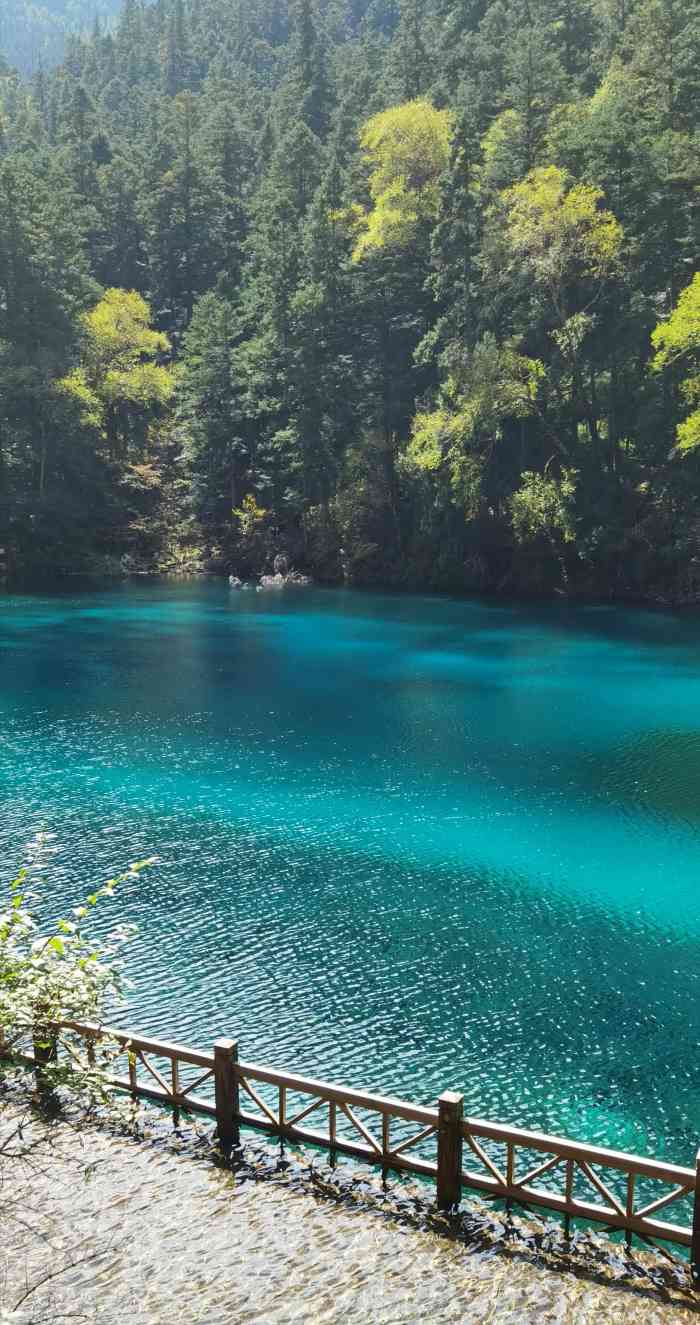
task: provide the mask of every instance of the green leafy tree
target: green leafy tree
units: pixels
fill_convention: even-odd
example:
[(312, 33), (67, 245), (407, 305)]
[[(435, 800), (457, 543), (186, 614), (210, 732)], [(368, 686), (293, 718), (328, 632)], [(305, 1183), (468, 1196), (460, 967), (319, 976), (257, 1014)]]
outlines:
[(590, 185), (571, 182), (557, 166), (539, 167), (502, 194), (500, 207), (490, 216), (494, 227), (489, 237), (487, 290), (503, 290), (505, 272), (514, 311), (513, 330), (526, 336), (528, 342), (539, 349), (544, 335), (548, 341), (550, 394), (547, 426), (557, 449), (567, 458), (578, 445), (580, 424), (584, 423), (593, 442), (598, 436), (599, 405), (595, 377), (588, 358), (598, 303), (621, 271), (623, 231), (615, 215), (600, 206), (603, 191)]
[(302, 465), (301, 480), (308, 516), (304, 529), (317, 520), (327, 524), (329, 503), (336, 490), (343, 463), (343, 453), (356, 426), (351, 396), (357, 370), (353, 354), (357, 311), (355, 307), (349, 242), (346, 230), (338, 219), (344, 182), (337, 161), (333, 160), (317, 191), (308, 212), (302, 236), (303, 255), (299, 283), (292, 307), (292, 372), (294, 388), (291, 415), (299, 443)]
[(149, 420), (170, 400), (173, 388), (172, 370), (156, 360), (169, 351), (168, 337), (150, 328), (150, 307), (137, 292), (109, 289), (93, 309), (82, 317), (83, 339), (80, 363), (59, 384), (64, 393), (77, 403), (83, 424), (96, 432), (104, 443), (111, 457), (125, 459), (131, 451), (140, 456), (144, 448)]
[(453, 119), (451, 112), (437, 109), (426, 99), (417, 99), (373, 116), (362, 128), (360, 142), (369, 174), (369, 190), (373, 205), (367, 213), (357, 215), (361, 225), (353, 256), (357, 262), (373, 249), (400, 248), (409, 245), (421, 225), (435, 220), (439, 206), (439, 181), (448, 163)]
[(505, 239), (509, 250), (522, 264), (528, 277), (547, 293), (554, 311), (563, 324), (570, 315), (569, 288), (576, 274), (596, 282), (615, 272), (622, 243), (622, 229), (617, 219), (609, 210), (599, 208), (602, 191), (586, 184), (569, 185), (563, 172), (554, 165), (533, 170), (524, 181), (515, 185), (504, 194), (506, 213)]
[(145, 229), (140, 214), (141, 173), (138, 164), (121, 153), (98, 169), (95, 202), (99, 220), (94, 248), (94, 268), (96, 276), (102, 285), (147, 293), (148, 272)]
[(85, 1042), (60, 1023), (72, 1020), (100, 1021), (106, 999), (116, 997), (122, 989), (120, 950), (133, 932), (133, 927), (123, 925), (115, 928), (106, 940), (98, 941), (86, 932), (86, 922), (100, 902), (112, 898), (121, 884), (137, 878), (156, 858), (134, 862), (127, 871), (91, 891), (83, 902), (73, 907), (70, 915), (47, 927), (37, 919), (36, 910), (46, 889), (44, 874), (51, 850), (52, 834), (41, 834), (29, 845), (27, 861), (7, 887), (0, 912), (0, 1026), (2, 1030), (2, 1054), (6, 1067), (11, 1066), (13, 1051), (20, 1052), (30, 1038), (46, 1060), (41, 1075), (43, 1089), (62, 1088), (90, 1103), (110, 1100), (106, 1071), (110, 1055), (109, 1043), (98, 1043), (93, 1054), (88, 1056)]
[(697, 449), (700, 445), (700, 273), (696, 273), (691, 283), (681, 293), (676, 305), (668, 319), (658, 324), (652, 335), (652, 341), (655, 351), (652, 367), (657, 372), (670, 369), (675, 365), (681, 366), (689, 374), (682, 379), (680, 389), (683, 400), (690, 409), (686, 417), (678, 424), (676, 436), (679, 450), (684, 453)]
[(419, 412), (414, 421), (406, 459), (418, 469), (436, 475), (446, 474), (452, 496), (469, 520), (476, 518), (489, 506), (495, 510), (507, 494), (508, 486), (502, 483), (512, 464), (509, 455), (503, 456), (518, 420), (527, 419), (535, 413), (537, 397), (545, 371), (542, 363), (521, 354), (514, 344), (498, 345), (493, 336), (487, 334), (469, 355), (463, 355), (453, 363), (451, 374), (443, 388), (441, 403), (437, 409)]

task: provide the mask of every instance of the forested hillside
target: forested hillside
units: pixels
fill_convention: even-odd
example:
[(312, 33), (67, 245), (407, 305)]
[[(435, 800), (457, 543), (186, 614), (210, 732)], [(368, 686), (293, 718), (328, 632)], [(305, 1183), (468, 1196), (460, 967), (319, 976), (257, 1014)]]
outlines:
[(58, 63), (64, 54), (68, 34), (94, 30), (102, 21), (111, 19), (120, 7), (120, 0), (2, 0), (0, 7), (0, 50), (11, 65), (26, 73)]
[(0, 535), (11, 570), (206, 566), (248, 574), (265, 568), (281, 549), (320, 579), (471, 590), (637, 595), (682, 600), (700, 594), (700, 200), (699, 136), (700, 0), (176, 0), (126, 0), (116, 27), (70, 43), (63, 66), (25, 82), (7, 69), (0, 82)]

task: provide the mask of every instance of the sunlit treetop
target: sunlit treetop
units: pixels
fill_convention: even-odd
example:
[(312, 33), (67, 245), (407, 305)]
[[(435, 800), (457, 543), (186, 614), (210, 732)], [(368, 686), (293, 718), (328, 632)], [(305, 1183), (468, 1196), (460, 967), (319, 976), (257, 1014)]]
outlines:
[(700, 447), (700, 273), (696, 273), (692, 281), (681, 293), (669, 318), (656, 326), (651, 338), (656, 353), (651, 367), (658, 372), (680, 362), (687, 364), (691, 371), (681, 384), (681, 391), (692, 412), (677, 427), (677, 440), (680, 451), (687, 452)]
[(112, 288), (107, 290), (97, 305), (83, 317), (90, 357), (106, 371), (129, 371), (146, 358), (154, 358), (160, 353), (166, 353), (170, 347), (168, 337), (150, 327), (151, 312), (148, 304), (138, 292)]
[(107, 290), (95, 307), (83, 315), (83, 344), (80, 364), (58, 386), (80, 404), (83, 422), (103, 431), (111, 412), (118, 406), (131, 406), (146, 409), (167, 402), (173, 390), (172, 374), (168, 367), (155, 361), (158, 356), (168, 352), (170, 344), (167, 336), (150, 328), (151, 313), (148, 303), (136, 292), (113, 288)]
[(598, 278), (608, 276), (614, 271), (623, 241), (623, 229), (613, 213), (598, 206), (603, 196), (602, 190), (586, 184), (570, 186), (566, 172), (553, 165), (535, 168), (520, 182), (502, 194), (507, 210), (506, 228), (508, 244), (512, 252), (528, 262), (536, 279), (550, 285), (560, 280), (573, 264), (583, 265), (585, 274)]
[(360, 136), (360, 143), (369, 172), (369, 189), (373, 202), (372, 210), (364, 214), (363, 225), (353, 252), (354, 261), (359, 261), (373, 250), (407, 247), (412, 241), (418, 224), (436, 219), (439, 201), (438, 179), (448, 164), (450, 140), (454, 124), (454, 116), (449, 110), (437, 110), (428, 99), (418, 98), (375, 115), (364, 124)]
[(652, 343), (656, 352), (653, 364), (655, 369), (659, 370), (680, 359), (700, 355), (700, 272), (695, 274), (691, 283), (681, 292), (675, 307), (667, 320), (659, 323), (652, 334)]

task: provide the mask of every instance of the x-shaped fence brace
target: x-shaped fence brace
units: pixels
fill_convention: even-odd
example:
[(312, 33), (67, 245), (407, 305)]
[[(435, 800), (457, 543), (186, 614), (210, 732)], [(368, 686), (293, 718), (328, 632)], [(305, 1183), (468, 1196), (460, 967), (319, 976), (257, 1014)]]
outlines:
[(239, 1084), (258, 1109), (257, 1116), (247, 1112), (243, 1115), (246, 1121), (260, 1124), (280, 1134), (289, 1133), (298, 1128), (300, 1123), (325, 1105), (329, 1108), (327, 1131), (309, 1134), (331, 1148), (339, 1147), (343, 1139), (337, 1131), (338, 1113), (342, 1114), (356, 1134), (360, 1136), (378, 1162), (388, 1165), (411, 1149), (437, 1134), (438, 1115), (418, 1132), (392, 1145), (390, 1133), (392, 1118), (403, 1118), (403, 1113), (394, 1113), (388, 1100), (377, 1107), (380, 1116), (382, 1133), (381, 1139), (363, 1122), (347, 1100), (333, 1098), (321, 1092), (290, 1116), (287, 1110), (287, 1085), (277, 1083), (278, 1102), (276, 1111), (265, 1101), (251, 1083), (250, 1075), (246, 1075), (244, 1065), (240, 1064), (236, 1070)]
[[(107, 1044), (108, 1079), (119, 1089), (178, 1108), (214, 1116), (223, 1146), (237, 1143), (239, 1124), (261, 1128), (270, 1133), (353, 1155), (388, 1169), (404, 1169), (436, 1181), (439, 1204), (445, 1209), (458, 1204), (463, 1186), (511, 1203), (548, 1209), (601, 1224), (650, 1241), (666, 1241), (690, 1247), (691, 1266), (700, 1274), (700, 1156), (695, 1170), (568, 1140), (462, 1116), (462, 1097), (446, 1091), (435, 1109), (253, 1064), (239, 1062), (235, 1041), (216, 1041), (214, 1054), (89, 1023), (70, 1021), (60, 1025), (85, 1041), (88, 1063), (94, 1063), (97, 1042)], [(13, 1038), (5, 1041), (5, 1051), (34, 1064), (38, 1077), (53, 1053), (44, 1036), (35, 1040), (34, 1054), (21, 1053)], [(693, 1212), (690, 1224), (666, 1223), (655, 1216), (683, 1198), (692, 1201)], [(671, 1187), (667, 1192), (638, 1204), (637, 1182), (641, 1178)], [(300, 1125), (326, 1106), (327, 1126), (314, 1131)], [(392, 1139), (393, 1123), (418, 1125), (418, 1130)], [(126, 1054), (128, 1075), (111, 1075), (112, 1063)], [(358, 1115), (358, 1109), (379, 1119), (381, 1135)], [(260, 1093), (261, 1084), (276, 1091), (276, 1108)], [(437, 1161), (428, 1158), (424, 1147), (434, 1138), (437, 1142)], [(214, 1101), (196, 1093), (209, 1082), (214, 1085)], [(255, 1111), (240, 1108), (240, 1091), (250, 1099)], [(478, 1162), (467, 1169), (463, 1165), (464, 1149)], [(618, 1191), (601, 1172), (619, 1174)], [(289, 1094), (309, 1100), (289, 1109)], [(200, 1068), (194, 1080), (184, 1080), (184, 1072)], [(495, 1156), (498, 1147), (505, 1147), (505, 1163)], [(75, 1056), (75, 1047), (64, 1040), (67, 1052)], [(153, 1059), (169, 1064), (163, 1071)], [(525, 1171), (517, 1171), (525, 1154)]]

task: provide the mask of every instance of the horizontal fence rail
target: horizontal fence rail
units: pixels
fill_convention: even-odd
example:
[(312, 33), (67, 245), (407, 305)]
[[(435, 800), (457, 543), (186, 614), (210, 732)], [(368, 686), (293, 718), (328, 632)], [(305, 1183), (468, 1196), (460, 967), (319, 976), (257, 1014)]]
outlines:
[[(97, 1041), (109, 1045), (110, 1067), (125, 1057), (126, 1074), (109, 1073), (108, 1082), (120, 1091), (181, 1110), (204, 1114), (214, 1119), (223, 1149), (238, 1145), (240, 1126), (252, 1127), (278, 1137), (345, 1154), (389, 1170), (410, 1172), (436, 1183), (438, 1207), (449, 1211), (458, 1205), (465, 1187), (500, 1201), (557, 1212), (568, 1222), (577, 1217), (652, 1243), (658, 1240), (689, 1248), (691, 1267), (696, 1283), (700, 1274), (700, 1152), (694, 1169), (514, 1127), (463, 1116), (463, 1096), (447, 1090), (431, 1108), (240, 1060), (235, 1040), (219, 1039), (209, 1053), (93, 1023), (66, 1021), (58, 1029), (74, 1033), (85, 1045), (87, 1062), (94, 1060)], [(41, 1085), (41, 1072), (57, 1051), (35, 1041), (34, 1052), (12, 1055), (33, 1064)], [(682, 1199), (693, 1212), (689, 1223), (671, 1222), (655, 1216)], [(650, 1182), (666, 1188), (648, 1200)], [(643, 1180), (644, 1194), (638, 1194), (638, 1179)]]

